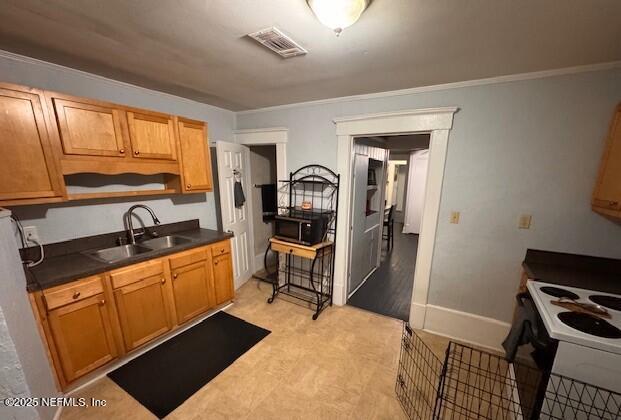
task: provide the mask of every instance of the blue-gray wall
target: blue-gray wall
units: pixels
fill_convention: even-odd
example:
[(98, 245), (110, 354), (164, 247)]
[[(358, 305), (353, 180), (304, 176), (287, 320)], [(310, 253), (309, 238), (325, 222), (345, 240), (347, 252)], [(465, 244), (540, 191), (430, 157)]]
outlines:
[[(0, 51), (0, 81), (14, 83), (133, 106), (183, 116), (208, 122), (209, 136), (210, 141), (220, 140), (232, 141), (232, 131), (235, 125), (235, 114), (230, 111), (178, 97), (110, 80), (79, 71), (42, 62)], [(213, 193), (152, 198), (101, 200), (45, 205), (14, 207), (10, 210), (23, 219), (23, 224), (37, 226), (41, 240), (45, 243), (60, 241), (77, 237), (114, 231), (123, 229), (122, 216), (129, 207), (136, 202), (146, 203), (155, 210), (162, 223), (198, 218), (204, 228), (217, 228), (215, 199)]]
[[(289, 128), (288, 165), (291, 170), (309, 163), (319, 163), (335, 169), (337, 160), (335, 127), (331, 119), (341, 116), (431, 107), (459, 106), (450, 136), (430, 287), (429, 304), (490, 317), (510, 322), (513, 305), (512, 297), (518, 284), (522, 260), (527, 247), (621, 258), (621, 227), (590, 211), (590, 201), (605, 138), (615, 105), (621, 101), (621, 69), (609, 70), (388, 97), (321, 104), (310, 104), (259, 112), (237, 113), (237, 127), (241, 129), (281, 126)], [(520, 213), (533, 214), (531, 230), (519, 230), (517, 226)], [(449, 224), (449, 213), (454, 210), (461, 212), (460, 224)]]

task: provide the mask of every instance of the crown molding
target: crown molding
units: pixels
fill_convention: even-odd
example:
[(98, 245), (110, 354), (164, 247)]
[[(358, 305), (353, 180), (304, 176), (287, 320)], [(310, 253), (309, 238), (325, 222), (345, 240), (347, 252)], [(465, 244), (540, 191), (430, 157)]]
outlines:
[(608, 70), (612, 69), (621, 68), (621, 61), (608, 62), (540, 71), (501, 76), (465, 81), (419, 87), (388, 91), (324, 99), (279, 105), (268, 107), (246, 110), (236, 112), (237, 115), (243, 115), (288, 109), (309, 106), (314, 106), (338, 103), (369, 100), (381, 98), (401, 96), (422, 93), (479, 86), (546, 78), (564, 75)]
[(42, 60), (14, 53), (0, 49), (0, 58), (4, 58), (15, 62), (24, 63), (37, 66), (44, 68), (58, 70), (65, 72), (72, 73), (79, 76), (118, 87), (130, 88), (154, 95), (156, 95), (189, 103), (190, 104), (210, 107), (235, 114), (235, 112), (230, 110), (205, 103), (200, 102), (187, 98), (178, 96), (161, 91), (155, 90), (110, 78), (81, 70)]

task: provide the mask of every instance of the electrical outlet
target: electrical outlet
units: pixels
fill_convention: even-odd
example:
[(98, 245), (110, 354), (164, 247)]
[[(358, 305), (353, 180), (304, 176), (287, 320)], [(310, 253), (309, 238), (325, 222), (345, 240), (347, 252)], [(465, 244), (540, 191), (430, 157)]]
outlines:
[(37, 228), (36, 226), (25, 226), (24, 229), (24, 234), (26, 238), (26, 241), (31, 243), (33, 245), (35, 241), (40, 244), (40, 241)]
[(524, 214), (520, 216), (518, 225), (519, 229), (530, 229), (532, 219), (532, 215), (526, 214)]
[(460, 216), (460, 212), (454, 211), (452, 213), (451, 211), (450, 222), (450, 223), (455, 224), (459, 224)]

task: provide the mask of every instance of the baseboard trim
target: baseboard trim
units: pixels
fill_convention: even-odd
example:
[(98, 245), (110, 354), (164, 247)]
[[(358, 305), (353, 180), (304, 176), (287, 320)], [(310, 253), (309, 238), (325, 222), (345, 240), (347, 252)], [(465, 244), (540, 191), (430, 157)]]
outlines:
[(426, 305), (412, 302), (410, 312), (409, 323), (413, 328), (418, 329), (424, 329), (425, 320), (426, 312)]
[(501, 343), (509, 332), (510, 324), (490, 318), (433, 305), (426, 305), (424, 325), (424, 330), (432, 333), (494, 351), (502, 351)]

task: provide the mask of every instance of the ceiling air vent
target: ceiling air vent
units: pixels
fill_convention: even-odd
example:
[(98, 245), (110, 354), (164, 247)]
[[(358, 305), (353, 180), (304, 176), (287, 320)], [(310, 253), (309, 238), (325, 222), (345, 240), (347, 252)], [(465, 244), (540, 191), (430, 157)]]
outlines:
[(270, 27), (247, 35), (261, 44), (285, 58), (288, 58), (306, 54), (308, 50), (306, 50), (278, 29), (274, 27)]

